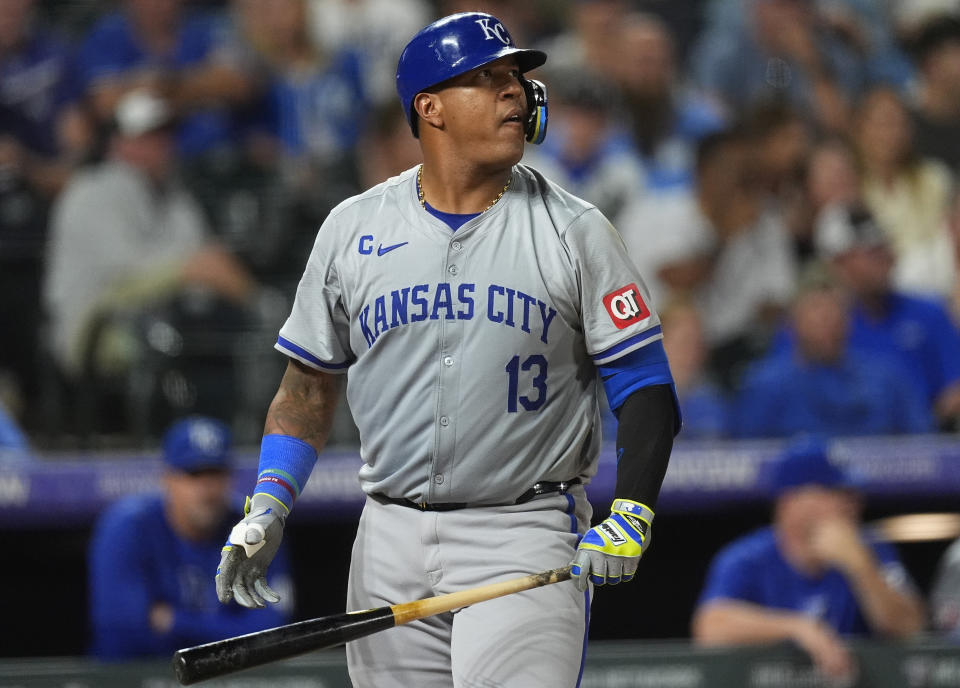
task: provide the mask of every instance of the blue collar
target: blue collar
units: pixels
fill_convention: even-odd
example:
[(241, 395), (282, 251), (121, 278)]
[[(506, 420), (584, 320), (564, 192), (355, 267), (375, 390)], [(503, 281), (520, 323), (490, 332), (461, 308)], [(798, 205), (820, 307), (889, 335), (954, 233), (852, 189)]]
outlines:
[(447, 213), (433, 208), (428, 202), (424, 201), (424, 207), (428, 212), (441, 220), (449, 226), (453, 232), (455, 231), (468, 221), (480, 215), (482, 213), (469, 213), (465, 214)]

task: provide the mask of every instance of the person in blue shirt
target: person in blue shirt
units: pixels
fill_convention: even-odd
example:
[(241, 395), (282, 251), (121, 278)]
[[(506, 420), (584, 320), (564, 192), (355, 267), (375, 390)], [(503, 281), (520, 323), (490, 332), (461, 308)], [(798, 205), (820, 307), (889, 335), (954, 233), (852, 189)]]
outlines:
[(73, 50), (37, 16), (35, 0), (7, 0), (0, 11), (0, 184), (0, 312), (5, 326), (16, 329), (16, 336), (0, 337), (0, 372), (11, 377), (19, 403), (25, 407), (25, 423), (39, 417), (44, 402), (37, 354), (43, 318), (40, 297), (49, 207), (89, 148), (93, 135), (74, 86)]
[(35, 17), (34, 0), (12, 0), (4, 4), (5, 21), (0, 24), (0, 164), (5, 168), (14, 168), (48, 197), (57, 192), (89, 142), (90, 133), (84, 120), (76, 80), (74, 52), (70, 45)]
[(789, 437), (801, 432), (814, 432), (829, 436), (922, 433), (933, 430), (932, 418), (920, 388), (893, 356), (855, 347), (849, 340), (850, 318), (843, 294), (826, 273), (808, 276), (795, 300), (791, 313), (792, 348), (775, 352), (749, 367), (744, 375), (733, 411), (732, 434), (741, 437)]
[[(231, 434), (224, 424), (211, 418), (195, 416), (175, 422), (163, 437), (164, 478), (162, 494), (131, 495), (110, 506), (98, 519), (89, 548), (90, 619), (93, 632), (93, 655), (102, 660), (122, 660), (143, 657), (169, 656), (174, 650), (289, 623), (292, 595), (283, 594), (284, 604), (259, 610), (219, 605), (210, 572), (219, 562), (223, 540), (234, 515), (230, 507)], [(270, 585), (292, 593), (289, 564), (285, 553), (270, 566)]]
[(708, 349), (702, 319), (694, 304), (687, 300), (679, 299), (665, 305), (661, 313), (661, 325), (663, 329), (663, 343), (671, 368), (683, 419), (683, 440), (702, 440), (715, 439), (727, 436), (729, 432), (730, 403), (718, 382), (711, 376), (707, 366)]
[(675, 38), (667, 24), (655, 15), (643, 13), (632, 13), (623, 23), (622, 28), (619, 84), (623, 91), (623, 98), (633, 140), (639, 151), (646, 176), (645, 189), (653, 194), (692, 187), (695, 181), (696, 149), (699, 142), (708, 135), (722, 130), (726, 123), (726, 115), (715, 101), (698, 94), (685, 83), (677, 63)]
[(851, 48), (828, 30), (818, 16), (817, 4), (801, 0), (749, 0), (744, 7), (744, 22), (731, 33), (703, 32), (691, 53), (691, 66), (695, 81), (707, 94), (723, 103), (733, 112), (742, 111), (759, 102), (783, 99), (810, 121), (827, 131), (842, 131), (848, 124), (850, 103), (856, 100), (867, 81), (867, 71), (863, 62)]
[(11, 457), (22, 457), (27, 455), (30, 449), (29, 442), (17, 423), (5, 408), (2, 400), (0, 400), (0, 460)]
[(547, 137), (542, 145), (524, 152), (524, 163), (537, 169), (548, 178), (593, 204), (615, 222), (627, 208), (645, 193), (646, 175), (640, 156), (629, 136), (617, 123), (616, 109), (617, 91), (614, 83), (602, 76), (569, 68), (555, 70), (551, 75), (551, 128), (561, 135)]
[(267, 122), (271, 134), (277, 138), (285, 155), (304, 164), (312, 164), (326, 171), (339, 165), (339, 174), (343, 174), (343, 161), (352, 157), (366, 125), (370, 101), (364, 77), (363, 54), (357, 50), (346, 49), (330, 50), (314, 41), (309, 31), (309, 6), (302, 0), (276, 0), (268, 7), (273, 19), (261, 28), (260, 54), (268, 68), (269, 82), (267, 86)]
[(775, 495), (773, 523), (727, 545), (712, 560), (691, 626), (694, 641), (706, 645), (760, 644), (791, 641), (803, 648), (822, 672), (835, 677), (850, 676), (855, 670), (843, 636), (871, 634), (901, 640), (922, 631), (925, 624), (924, 607), (893, 547), (875, 540), (861, 525), (858, 480), (829, 460), (824, 442), (812, 437), (801, 437), (788, 444), (770, 465), (768, 479)]
[[(960, 332), (942, 301), (899, 293), (892, 287), (891, 276), (894, 259), (889, 239), (866, 208), (860, 203), (833, 204), (822, 210), (816, 222), (814, 244), (818, 257), (825, 262), (833, 276), (848, 293), (852, 302), (849, 338), (851, 348), (868, 353), (892, 357), (903, 372), (917, 384), (937, 426), (947, 430), (960, 427)], [(796, 334), (789, 326), (776, 335), (770, 351), (786, 354), (796, 349)]]
[(259, 104), (262, 83), (254, 65), (246, 59), (245, 48), (228, 21), (214, 13), (186, 12), (182, 0), (155, 2), (149, 0), (125, 0), (116, 11), (105, 14), (90, 30), (80, 47), (77, 66), (79, 83), (99, 122), (109, 122), (121, 97), (133, 89), (148, 88), (160, 92), (175, 104), (182, 118), (178, 133), (179, 151), (190, 158), (234, 143), (245, 131), (247, 113), (245, 109)]

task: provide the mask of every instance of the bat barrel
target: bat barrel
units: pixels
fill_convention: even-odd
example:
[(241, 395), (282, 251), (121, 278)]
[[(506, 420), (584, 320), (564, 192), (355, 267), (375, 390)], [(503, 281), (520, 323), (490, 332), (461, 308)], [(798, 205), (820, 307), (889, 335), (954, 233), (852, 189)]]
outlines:
[(291, 624), (280, 627), (179, 650), (173, 655), (173, 667), (178, 680), (184, 686), (236, 671), (291, 657), (314, 650), (333, 647), (366, 635), (395, 626), (393, 614), (390, 606), (371, 610), (329, 616)]

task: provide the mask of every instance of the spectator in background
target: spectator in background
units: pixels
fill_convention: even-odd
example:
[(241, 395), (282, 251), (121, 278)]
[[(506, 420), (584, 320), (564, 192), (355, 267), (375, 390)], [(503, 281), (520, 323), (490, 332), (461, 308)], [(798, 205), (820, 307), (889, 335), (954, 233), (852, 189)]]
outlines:
[(619, 35), (628, 13), (628, 2), (624, 0), (574, 0), (570, 5), (566, 30), (548, 40), (542, 49), (551, 56), (549, 70), (569, 71), (578, 70), (593, 76), (608, 76), (618, 72), (622, 64), (621, 43), (613, 38)]
[(948, 309), (953, 318), (954, 324), (960, 329), (960, 186), (956, 186), (953, 191), (948, 218), (948, 227), (951, 240), (950, 252), (952, 256), (953, 270), (953, 284), (948, 302)]
[(757, 175), (756, 153), (752, 140), (739, 131), (731, 129), (705, 136), (698, 148), (696, 188), (690, 192), (662, 194), (645, 199), (624, 213), (620, 227), (628, 252), (646, 276), (653, 300), (664, 302), (677, 295), (688, 295), (700, 311), (711, 352), (711, 365), (724, 387), (732, 386), (742, 364), (766, 345), (766, 336), (794, 292), (796, 277), (796, 266), (787, 229), (775, 208), (765, 207), (764, 187)]
[(949, 244), (945, 223), (952, 184), (952, 175), (942, 163), (918, 156), (913, 141), (913, 134), (909, 113), (897, 94), (889, 88), (871, 89), (859, 105), (854, 128), (854, 139), (863, 171), (863, 199), (884, 231), (890, 236), (895, 261), (893, 284), (905, 291), (945, 296), (949, 293), (951, 272)]
[(98, 518), (89, 547), (90, 618), (93, 631), (92, 653), (101, 660), (125, 660), (150, 657), (168, 657), (177, 649), (278, 626), (289, 622), (292, 602), (292, 586), (289, 564), (284, 552), (271, 565), (269, 585), (283, 594), (283, 604), (257, 610), (219, 605), (210, 571), (216, 568), (232, 514), (230, 494), (231, 434), (224, 424), (211, 418), (195, 416), (175, 422), (163, 436), (163, 493), (131, 495), (108, 507)]
[(815, 276), (801, 287), (791, 311), (793, 346), (789, 351), (775, 353), (748, 368), (738, 395), (733, 423), (733, 434), (740, 437), (788, 437), (804, 431), (830, 436), (917, 433), (932, 430), (932, 418), (921, 391), (893, 357), (854, 350), (849, 344), (849, 316), (844, 295), (833, 283)]
[(812, 144), (810, 126), (786, 101), (771, 101), (764, 103), (758, 103), (744, 115), (743, 125), (747, 135), (752, 138), (757, 149), (757, 160), (763, 180), (772, 198), (782, 198), (793, 193), (802, 175), (803, 162)]
[(933, 629), (940, 634), (956, 643), (960, 643), (960, 539), (957, 539), (943, 554), (938, 565), (930, 595), (930, 607)]
[(794, 642), (808, 653), (816, 666), (827, 676), (849, 678), (857, 671), (843, 638), (852, 635), (870, 635), (899, 639), (911, 637), (924, 629), (924, 608), (893, 547), (870, 539), (860, 525), (860, 504), (855, 481), (829, 461), (823, 444), (812, 440), (799, 440), (790, 444), (771, 466), (771, 483), (775, 497), (773, 523), (726, 546), (713, 559), (691, 624), (695, 642), (712, 646)]
[(720, 387), (713, 379), (706, 367), (708, 352), (700, 315), (692, 303), (682, 300), (667, 303), (659, 313), (663, 332), (663, 345), (669, 360), (683, 419), (683, 439), (713, 439), (725, 437), (729, 430), (728, 402)]
[(644, 14), (630, 14), (619, 27), (620, 57), (617, 70), (612, 75), (623, 94), (628, 119), (635, 144), (639, 150), (646, 174), (646, 188), (653, 193), (676, 187), (690, 187), (693, 183), (697, 143), (706, 135), (723, 128), (721, 112), (710, 102), (693, 94), (680, 80), (676, 64), (675, 46), (669, 28), (656, 16)]
[(523, 162), (535, 168), (546, 177), (595, 205), (614, 222), (619, 222), (620, 212), (644, 193), (645, 173), (636, 151), (629, 139), (616, 133), (616, 89), (605, 78), (576, 71), (564, 72), (553, 70), (549, 87), (551, 134), (541, 146), (528, 147), (524, 154)]
[(841, 138), (827, 138), (813, 145), (806, 158), (803, 171), (803, 200), (797, 221), (791, 226), (797, 256), (804, 262), (815, 258), (814, 237), (816, 219), (824, 209), (833, 204), (853, 204), (861, 201), (861, 179), (855, 152), (848, 142)]
[(90, 132), (76, 92), (73, 55), (68, 45), (42, 26), (34, 17), (34, 0), (8, 0), (0, 17), (0, 145), (0, 168), (5, 176), (18, 176), (45, 198), (52, 197), (61, 189), (76, 163), (83, 158), (89, 145)]
[(854, 206), (833, 209), (818, 222), (816, 237), (817, 252), (853, 299), (850, 339), (851, 348), (896, 356), (904, 372), (918, 384), (938, 424), (943, 428), (955, 427), (960, 413), (960, 332), (940, 302), (904, 294), (894, 289), (890, 278), (894, 260), (888, 238), (865, 208)]
[(902, 91), (907, 91), (914, 76), (914, 70), (909, 58), (902, 48), (893, 28), (891, 13), (894, 5), (906, 3), (882, 2), (875, 0), (820, 0), (816, 3), (819, 23), (842, 42), (854, 54), (863, 62), (868, 83), (887, 83)]
[(369, 188), (416, 165), (423, 160), (418, 140), (410, 136), (410, 128), (401, 109), (397, 108), (395, 102), (378, 108), (372, 113), (367, 131), (358, 144), (358, 161), (362, 188)]
[[(127, 94), (118, 102), (108, 160), (76, 176), (61, 195), (53, 211), (47, 273), (44, 291), (50, 320), (52, 353), (65, 374), (76, 379), (83, 371), (94, 325), (100, 318), (127, 309), (136, 310), (169, 297), (187, 285), (202, 287), (238, 305), (252, 298), (255, 286), (247, 271), (225, 250), (207, 242), (207, 226), (200, 210), (188, 192), (177, 183), (173, 112), (167, 102), (149, 91), (139, 90)], [(127, 332), (105, 331), (94, 354), (93, 366), (103, 375), (125, 372), (135, 354)]]
[(37, 353), (41, 321), (40, 288), (49, 203), (85, 155), (90, 143), (91, 131), (74, 89), (73, 61), (70, 49), (38, 21), (33, 0), (6, 0), (0, 13), (0, 322), (17, 324), (16, 336), (0, 337), (0, 372), (8, 372), (16, 386), (17, 405), (26, 408), (25, 418), (36, 418), (39, 399)]
[(732, 36), (729, 31), (718, 35), (704, 34), (692, 57), (696, 80), (706, 92), (736, 112), (742, 112), (756, 102), (785, 98), (806, 118), (828, 131), (842, 132), (848, 123), (850, 105), (863, 86), (865, 75), (860, 61), (841, 41), (823, 29), (817, 20), (815, 6), (806, 0), (745, 0), (746, 21)]
[(226, 39), (231, 35), (225, 23), (210, 16), (188, 13), (183, 9), (181, 0), (123, 0), (119, 9), (104, 16), (94, 26), (84, 41), (79, 54), (80, 83), (99, 122), (109, 123), (122, 96), (133, 89), (148, 88), (162, 94), (182, 118), (178, 128), (178, 143), (181, 153), (192, 156), (209, 152), (216, 148), (236, 146), (244, 127), (244, 107), (254, 102), (261, 86), (256, 76), (236, 58), (242, 51)]
[(432, 5), (424, 0), (308, 0), (307, 28), (318, 51), (327, 55), (336, 55), (348, 51), (361, 50), (362, 81), (366, 90), (364, 100), (379, 105), (393, 103), (396, 96), (395, 77), (397, 61), (408, 37), (430, 22)]
[(913, 128), (915, 135), (915, 147), (918, 155), (939, 160), (949, 167), (954, 174), (960, 173), (960, 17), (944, 15), (930, 20), (921, 27), (911, 46), (919, 77), (915, 97), (912, 103)]
[(307, 0), (241, 0), (247, 11), (255, 13), (258, 34), (257, 41), (260, 53), (270, 72), (268, 95), (270, 114), (269, 132), (280, 144), (282, 169), (289, 182), (302, 193), (314, 194), (325, 184), (343, 184), (352, 179), (351, 188), (341, 190), (343, 197), (353, 194), (358, 185), (354, 154), (367, 120), (369, 104), (364, 92), (362, 56), (346, 47), (329, 52), (312, 40), (307, 27)]
[(804, 166), (812, 144), (810, 127), (795, 109), (784, 101), (772, 101), (765, 103), (758, 103), (743, 115), (743, 126), (757, 152), (757, 176), (766, 191), (766, 202), (774, 207), (781, 216), (791, 236), (795, 238), (799, 232), (798, 227), (802, 222), (805, 208), (805, 197), (803, 185)]
[[(830, 34), (863, 63), (869, 82), (894, 84), (899, 88), (907, 88), (913, 73), (909, 59), (898, 46), (899, 40), (891, 13), (905, 6), (915, 7), (930, 0), (912, 0), (908, 2), (893, 2), (886, 0), (815, 0), (809, 4), (813, 6), (817, 23), (821, 30)], [(707, 33), (714, 40), (736, 40), (744, 29), (746, 6), (753, 0), (710, 0), (707, 4)]]
[(202, 204), (216, 231), (262, 284), (290, 294), (299, 279), (301, 256), (312, 247), (316, 230), (331, 209), (359, 188), (357, 148), (368, 120), (369, 101), (365, 91), (361, 47), (329, 49), (317, 44), (309, 32), (308, 0), (230, 0), (230, 37), (222, 42), (236, 52), (234, 63), (248, 65), (248, 72), (257, 74), (262, 90), (256, 113), (246, 118), (243, 139), (231, 155), (221, 154), (186, 160), (184, 181)]

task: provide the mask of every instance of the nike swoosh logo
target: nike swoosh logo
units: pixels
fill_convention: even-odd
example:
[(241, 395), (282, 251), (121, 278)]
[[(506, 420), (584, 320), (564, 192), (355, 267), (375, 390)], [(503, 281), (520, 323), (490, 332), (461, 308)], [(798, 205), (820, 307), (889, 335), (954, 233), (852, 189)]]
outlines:
[(404, 242), (385, 247), (381, 244), (378, 246), (377, 253), (378, 256), (382, 256), (396, 249), (408, 244), (410, 242)]

